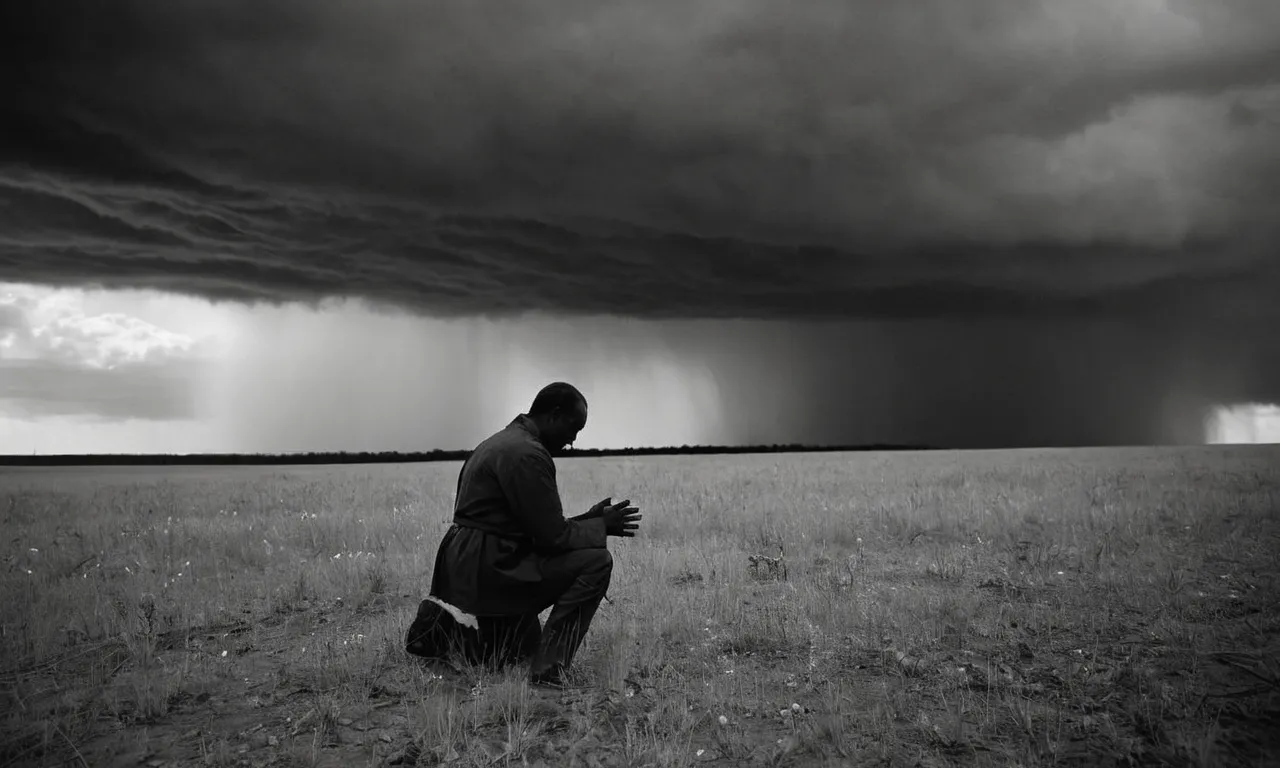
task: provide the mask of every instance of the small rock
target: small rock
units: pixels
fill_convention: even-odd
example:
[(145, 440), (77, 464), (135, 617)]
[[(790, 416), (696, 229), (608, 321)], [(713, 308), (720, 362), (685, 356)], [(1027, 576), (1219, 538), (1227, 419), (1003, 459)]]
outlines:
[(393, 739), (389, 732), (384, 731), (380, 733), (378, 738), (385, 743), (391, 743)]
[(273, 735), (268, 735), (268, 745), (274, 747), (279, 745), (279, 739)]
[(337, 720), (338, 724), (345, 727), (349, 727), (353, 724), (353, 720), (349, 718), (344, 717)]

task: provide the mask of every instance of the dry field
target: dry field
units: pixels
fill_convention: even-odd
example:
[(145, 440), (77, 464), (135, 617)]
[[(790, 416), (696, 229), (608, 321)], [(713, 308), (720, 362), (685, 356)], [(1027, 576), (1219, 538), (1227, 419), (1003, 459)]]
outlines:
[[(610, 603), (603, 604), (579, 658), (577, 688), (563, 693), (529, 689), (520, 673), (439, 672), (403, 654), (404, 632), (428, 585), (434, 551), (450, 515), (457, 463), (321, 467), (0, 469), (0, 510), (4, 523), (0, 642), (0, 765), (545, 765), (549, 766), (826, 765), (1260, 765), (1280, 758), (1280, 675), (1280, 451), (1273, 447), (1195, 449), (828, 454), (578, 459), (558, 462), (566, 507), (575, 514), (605, 495), (634, 500), (646, 514), (640, 538), (612, 541), (616, 564)], [(748, 557), (782, 555), (784, 569)]]

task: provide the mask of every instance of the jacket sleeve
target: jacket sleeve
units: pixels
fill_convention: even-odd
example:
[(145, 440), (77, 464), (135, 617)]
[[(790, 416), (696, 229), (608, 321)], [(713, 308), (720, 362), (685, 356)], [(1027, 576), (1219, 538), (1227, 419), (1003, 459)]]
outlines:
[(555, 552), (592, 548), (604, 548), (607, 542), (606, 530), (603, 518), (580, 521), (565, 519), (557, 486), (554, 465), (549, 455), (534, 450), (511, 457), (506, 464), (497, 474), (504, 493), (509, 500), (513, 514), (522, 530), (529, 535), (538, 549)]

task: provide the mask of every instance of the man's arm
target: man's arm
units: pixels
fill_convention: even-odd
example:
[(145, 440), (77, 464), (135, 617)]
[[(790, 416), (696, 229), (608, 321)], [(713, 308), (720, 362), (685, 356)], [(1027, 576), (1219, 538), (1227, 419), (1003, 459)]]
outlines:
[(529, 452), (513, 457), (502, 465), (497, 473), (500, 485), (510, 501), (517, 523), (532, 539), (537, 548), (557, 552), (589, 548), (601, 548), (606, 546), (606, 525), (602, 517), (584, 520), (565, 520), (556, 482), (554, 466), (550, 457), (539, 452)]

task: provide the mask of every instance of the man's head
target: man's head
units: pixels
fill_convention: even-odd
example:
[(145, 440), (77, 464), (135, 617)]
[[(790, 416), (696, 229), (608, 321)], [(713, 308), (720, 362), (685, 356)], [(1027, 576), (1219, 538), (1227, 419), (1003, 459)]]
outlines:
[(574, 442), (578, 434), (585, 426), (587, 418), (587, 400), (575, 386), (564, 382), (554, 382), (541, 389), (533, 400), (528, 415), (538, 427), (540, 442), (550, 451), (555, 452)]

